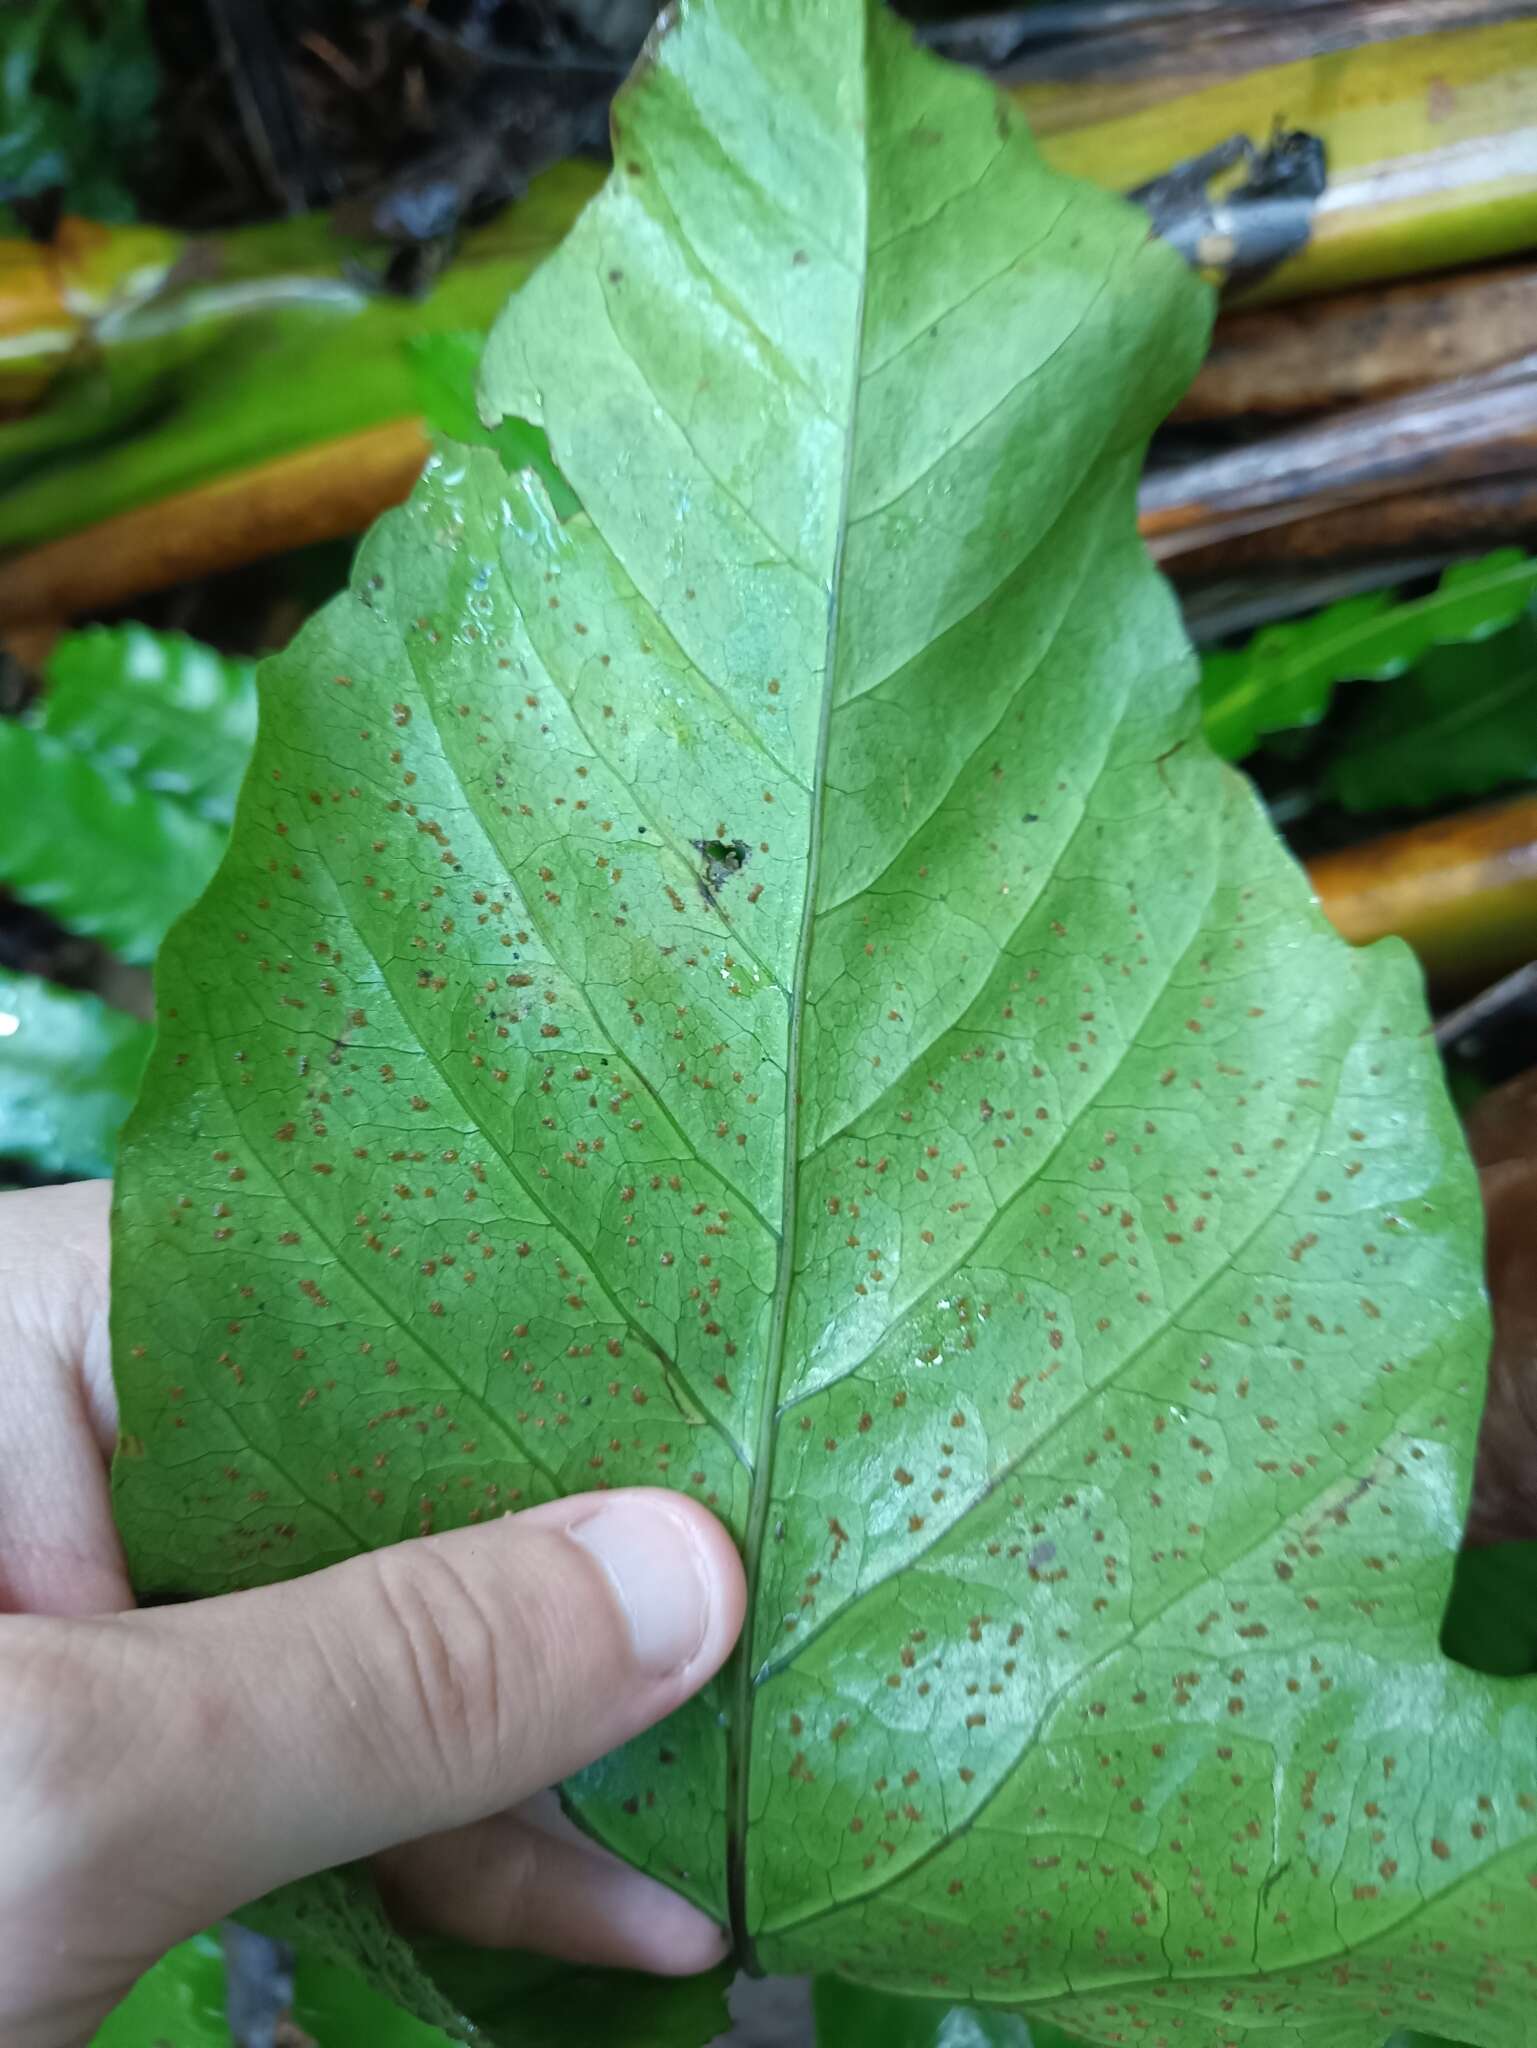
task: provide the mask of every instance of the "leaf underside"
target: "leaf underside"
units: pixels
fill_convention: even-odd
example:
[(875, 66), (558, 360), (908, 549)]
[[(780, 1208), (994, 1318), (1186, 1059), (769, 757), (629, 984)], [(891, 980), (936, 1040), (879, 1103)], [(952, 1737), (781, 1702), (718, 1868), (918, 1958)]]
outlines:
[(1207, 297), (1129, 208), (1050, 173), (986, 85), (931, 60), (860, 0), (697, 0), (617, 104), (614, 177), (492, 336), (483, 408), (541, 427), (583, 510), (560, 522), (538, 481), (479, 449), (448, 453), (366, 543), (354, 587), (264, 671), (261, 737), (225, 866), (161, 957), (162, 1035), (118, 1183), (115, 1325), (126, 1442), (118, 1507), (140, 1587), (169, 1595), (251, 1584), (575, 1489), (660, 1481), (707, 1500), (744, 1543), (752, 1608), (739, 1656), (695, 1704), (565, 1788), (583, 1826), (720, 1917), (760, 1968), (828, 1971), (948, 2000), (1031, 2006), (1096, 2041), (1374, 2044), (1403, 2017), (1497, 2048), (1521, 2041), (1537, 1795), (1534, 1696), (1446, 1663), (1436, 1637), (1463, 1508), (1485, 1356), (1474, 1189), (1402, 948), (1351, 953), (1327, 929), (1245, 785), (1198, 738), (1193, 659), (1133, 527), (1142, 445), (1198, 358)]

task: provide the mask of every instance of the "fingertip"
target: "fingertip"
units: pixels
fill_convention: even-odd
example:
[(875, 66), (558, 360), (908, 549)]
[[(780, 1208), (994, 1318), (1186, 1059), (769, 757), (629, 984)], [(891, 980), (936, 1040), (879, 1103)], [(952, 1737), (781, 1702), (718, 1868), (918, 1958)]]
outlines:
[(558, 1816), (553, 1822), (536, 1801), (526, 1808), (391, 1852), (374, 1863), (390, 1910), (403, 1922), (481, 1947), (527, 1949), (578, 1964), (635, 1970), (666, 1977), (691, 1976), (718, 1966), (729, 1953), (729, 1940), (719, 1924), (681, 1895), (584, 1837)]
[[(589, 1958), (605, 1966), (625, 1968), (665, 1977), (691, 1977), (718, 1966), (729, 1953), (729, 1939), (722, 1927), (690, 1901), (653, 1878), (598, 1851), (580, 1854), (584, 1929), (577, 1938)], [(557, 1945), (568, 1936), (565, 1929), (548, 1922), (542, 1931), (544, 1940)], [(574, 1918), (568, 1898), (566, 1920)]]
[(614, 1603), (624, 1617), (635, 1663), (648, 1678), (665, 1681), (680, 1699), (708, 1680), (726, 1660), (741, 1630), (746, 1600), (744, 1570), (732, 1539), (718, 1519), (700, 1504), (665, 1488), (628, 1488), (573, 1496), (531, 1511), (517, 1520), (559, 1530), (600, 1567)]
[(508, 1821), (529, 1837), (544, 1837), (557, 1851), (581, 1858), (582, 1882), (600, 1887), (607, 1903), (605, 1933), (613, 1944), (606, 1960), (665, 1976), (691, 1976), (713, 1968), (726, 1959), (731, 1947), (728, 1931), (687, 1898), (631, 1864), (586, 1833), (568, 1813), (553, 1788), (526, 1801)]
[(649, 1880), (642, 1880), (649, 1897), (634, 1897), (634, 1924), (627, 1945), (633, 1966), (658, 1976), (684, 1977), (697, 1975), (721, 1965), (731, 1950), (726, 1930), (678, 1895)]
[(702, 1683), (719, 1669), (736, 1645), (745, 1617), (747, 1593), (744, 1567), (736, 1543), (720, 1519), (704, 1505), (680, 1493), (662, 1488), (627, 1489), (635, 1498), (653, 1503), (663, 1512), (676, 1517), (687, 1532), (698, 1553), (710, 1593), (710, 1613), (703, 1638), (687, 1674), (696, 1683)]

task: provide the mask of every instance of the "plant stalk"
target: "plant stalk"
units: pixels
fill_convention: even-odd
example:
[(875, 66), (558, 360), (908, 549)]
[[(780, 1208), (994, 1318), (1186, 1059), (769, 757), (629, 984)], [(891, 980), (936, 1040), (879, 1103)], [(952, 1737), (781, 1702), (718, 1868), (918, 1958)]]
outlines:
[(1171, 415), (1176, 422), (1202, 423), (1271, 416), (1293, 416), (1390, 398), (1442, 380), (1484, 373), (1523, 355), (1537, 333), (1537, 263), (1521, 262), (1226, 315), (1217, 322), (1211, 350), (1190, 391)]
[(1412, 945), (1434, 987), (1447, 993), (1485, 985), (1537, 955), (1537, 796), (1523, 796), (1388, 835), (1309, 862), (1308, 873), (1326, 915), (1346, 939), (1361, 945), (1393, 933)]

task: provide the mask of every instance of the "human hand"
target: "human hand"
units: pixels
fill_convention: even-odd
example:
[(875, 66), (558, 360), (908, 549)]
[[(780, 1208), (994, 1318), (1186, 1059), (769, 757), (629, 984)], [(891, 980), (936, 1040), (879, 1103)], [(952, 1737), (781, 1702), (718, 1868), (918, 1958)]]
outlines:
[(0, 1196), (0, 1814), (0, 2038), (11, 2048), (73, 2048), (166, 1948), (281, 1883), (368, 1855), (396, 1915), (470, 1941), (679, 1975), (709, 1967), (726, 1951), (721, 1931), (680, 1897), (584, 1840), (540, 1790), (658, 1720), (692, 1694), (724, 1661), (740, 1628), (744, 1599), (740, 1561), (720, 1524), (688, 1498), (648, 1488), (572, 1497), (484, 1525), (400, 1544), (281, 1586), (136, 1613), (110, 1510), (105, 1471), (117, 1427), (106, 1332), (108, 1184), (97, 1183)]

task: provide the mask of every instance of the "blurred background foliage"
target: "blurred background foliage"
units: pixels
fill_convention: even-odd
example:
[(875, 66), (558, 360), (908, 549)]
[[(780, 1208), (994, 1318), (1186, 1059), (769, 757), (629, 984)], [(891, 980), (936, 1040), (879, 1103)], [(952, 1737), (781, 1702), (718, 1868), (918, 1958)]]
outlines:
[(136, 213), (132, 168), (151, 148), (163, 78), (140, 0), (38, 0), (34, 6), (8, 8), (0, 34), (0, 190), (5, 196), (0, 225), (7, 232), (23, 229), (60, 194), (74, 210), (105, 222), (130, 221)]

